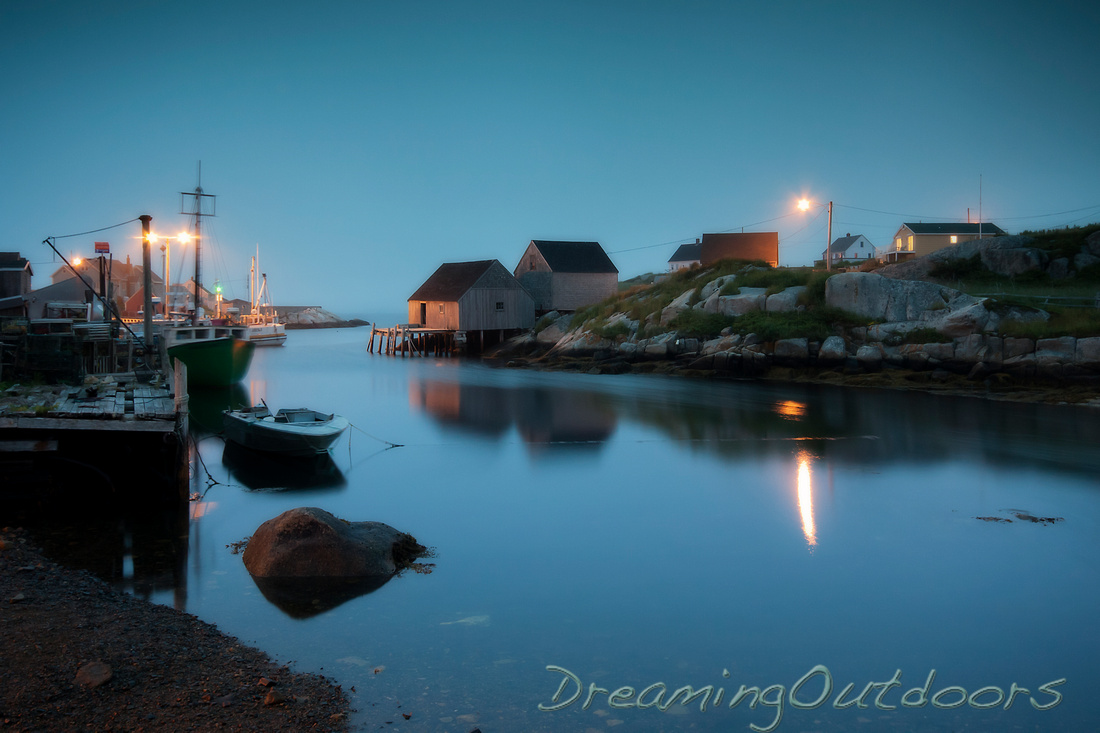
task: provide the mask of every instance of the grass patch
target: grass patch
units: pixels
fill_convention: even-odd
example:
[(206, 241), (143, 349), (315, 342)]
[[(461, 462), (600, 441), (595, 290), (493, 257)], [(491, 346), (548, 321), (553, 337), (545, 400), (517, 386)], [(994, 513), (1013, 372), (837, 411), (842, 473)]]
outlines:
[(765, 288), (769, 295), (796, 286), (806, 286), (814, 273), (813, 268), (790, 268), (774, 269), (770, 268), (766, 270), (754, 269), (737, 275), (736, 281), (738, 286), (743, 287)]
[(556, 319), (545, 315), (535, 324), (534, 331), (536, 335), (551, 325)]
[(613, 325), (609, 326), (600, 326), (593, 328), (593, 332), (602, 338), (615, 341), (620, 337), (629, 338), (633, 333), (633, 329), (624, 322), (620, 320)]
[(682, 336), (703, 339), (718, 338), (724, 328), (729, 327), (736, 333), (742, 334), (755, 333), (765, 341), (804, 337), (814, 340), (822, 340), (835, 333), (837, 326), (851, 326), (866, 325), (867, 321), (838, 309), (822, 307), (811, 311), (776, 313), (754, 312), (735, 317), (707, 313), (695, 310), (683, 311), (668, 325)]
[(1095, 232), (1100, 230), (1100, 222), (1076, 227), (1068, 227), (1060, 229), (1028, 231), (1021, 232), (1021, 234), (1032, 237), (1034, 246), (1047, 251), (1051, 259), (1066, 257), (1072, 260), (1085, 244), (1088, 236)]
[(683, 337), (696, 338), (703, 340), (717, 338), (723, 329), (734, 324), (736, 319), (732, 317), (695, 309), (688, 309), (680, 313), (670, 322), (669, 327)]
[(1032, 339), (1055, 338), (1067, 336), (1074, 336), (1079, 338), (1100, 336), (1100, 310), (1089, 308), (1066, 308), (1058, 310), (1052, 310), (1050, 319), (1046, 321), (1011, 321), (1001, 324), (999, 330), (1002, 335), (1011, 337)]

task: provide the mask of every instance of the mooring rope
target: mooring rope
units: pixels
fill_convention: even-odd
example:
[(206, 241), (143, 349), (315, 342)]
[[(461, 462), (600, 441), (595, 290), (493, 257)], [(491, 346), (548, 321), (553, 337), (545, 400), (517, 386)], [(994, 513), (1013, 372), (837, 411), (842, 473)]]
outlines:
[[(379, 442), (386, 444), (389, 448), (404, 447), (403, 444), (397, 444), (377, 437), (359, 428), (355, 425), (349, 422), (349, 425), (355, 430)], [(350, 440), (349, 442), (349, 448), (350, 446)]]

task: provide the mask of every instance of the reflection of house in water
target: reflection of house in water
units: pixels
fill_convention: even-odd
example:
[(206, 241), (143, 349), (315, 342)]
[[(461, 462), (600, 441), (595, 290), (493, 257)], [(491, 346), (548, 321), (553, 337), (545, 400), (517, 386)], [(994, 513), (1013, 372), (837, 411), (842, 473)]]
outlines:
[(490, 437), (500, 437), (507, 432), (513, 421), (509, 391), (495, 387), (431, 381), (416, 382), (410, 381), (410, 405), (423, 409), (441, 422), (454, 427)]
[(542, 448), (583, 447), (598, 448), (614, 432), (617, 422), (614, 408), (597, 394), (536, 387), (498, 387), (426, 380), (421, 382), (410, 382), (410, 404), (424, 410), (443, 423), (483, 435), (495, 437), (503, 436), (514, 424), (522, 439), (530, 445)]
[(518, 390), (516, 396), (516, 413), (519, 432), (525, 442), (533, 447), (561, 449), (566, 447), (598, 449), (615, 430), (617, 423), (616, 410), (597, 394), (535, 388)]

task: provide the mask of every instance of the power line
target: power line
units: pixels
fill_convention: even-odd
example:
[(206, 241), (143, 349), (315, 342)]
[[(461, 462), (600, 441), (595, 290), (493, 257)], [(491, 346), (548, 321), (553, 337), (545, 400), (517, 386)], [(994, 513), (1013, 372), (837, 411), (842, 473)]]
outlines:
[[(676, 240), (650, 245), (612, 251), (606, 254), (615, 254), (668, 246), (675, 244), (690, 244), (695, 237), (685, 237)], [(757, 226), (793, 216), (793, 214), (786, 214), (777, 217), (719, 231), (718, 233), (729, 233)]]
[(56, 239), (76, 237), (108, 230), (111, 229), (120, 227), (134, 222), (139, 221), (140, 217), (137, 217), (128, 221), (113, 225), (75, 234), (64, 235), (49, 237), (46, 239)]

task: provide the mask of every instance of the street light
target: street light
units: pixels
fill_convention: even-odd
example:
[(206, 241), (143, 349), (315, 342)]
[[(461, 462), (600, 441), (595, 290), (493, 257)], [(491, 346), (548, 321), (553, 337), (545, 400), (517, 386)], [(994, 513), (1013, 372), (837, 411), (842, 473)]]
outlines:
[(156, 243), (157, 239), (162, 239), (165, 241), (161, 246), (161, 250), (164, 256), (163, 266), (164, 290), (164, 297), (163, 314), (166, 320), (170, 318), (170, 251), (169, 242), (174, 239), (182, 245), (186, 246), (190, 241), (191, 237), (187, 232), (181, 232), (174, 237), (166, 236), (160, 237), (153, 233), (149, 234), (150, 245)]
[[(831, 236), (832, 216), (833, 202), (831, 200), (828, 205), (828, 227), (827, 231), (826, 264), (827, 271), (831, 269)], [(808, 211), (811, 205), (824, 206), (823, 204), (816, 204), (805, 198), (799, 200), (797, 205), (798, 209), (804, 212)]]

